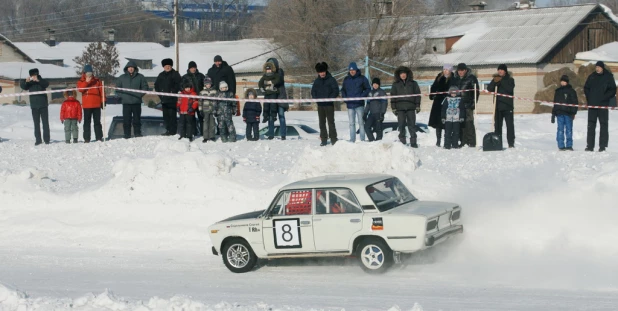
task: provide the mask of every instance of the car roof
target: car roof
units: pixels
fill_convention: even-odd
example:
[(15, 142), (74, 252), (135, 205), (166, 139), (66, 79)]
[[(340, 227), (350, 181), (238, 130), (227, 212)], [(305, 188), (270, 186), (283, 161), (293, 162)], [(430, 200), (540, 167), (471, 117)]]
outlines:
[(332, 175), (322, 176), (301, 180), (287, 185), (281, 188), (281, 190), (302, 189), (306, 188), (339, 187), (364, 187), (371, 184), (376, 183), (389, 178), (394, 178), (394, 176), (385, 174), (347, 174), (345, 175)]

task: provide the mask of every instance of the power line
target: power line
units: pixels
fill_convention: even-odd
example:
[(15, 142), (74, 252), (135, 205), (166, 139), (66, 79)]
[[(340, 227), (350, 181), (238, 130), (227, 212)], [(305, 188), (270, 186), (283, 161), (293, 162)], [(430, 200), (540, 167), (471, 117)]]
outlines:
[(90, 6), (85, 6), (74, 9), (63, 10), (51, 13), (47, 13), (43, 14), (28, 16), (17, 18), (12, 19), (12, 20), (16, 20), (31, 19), (37, 17), (45, 16), (49, 15), (53, 15), (65, 12), (70, 12), (75, 11), (78, 9), (90, 8), (100, 6), (108, 5), (113, 3), (124, 2), (124, 0), (116, 0), (114, 1), (105, 1), (99, 4), (94, 5)]

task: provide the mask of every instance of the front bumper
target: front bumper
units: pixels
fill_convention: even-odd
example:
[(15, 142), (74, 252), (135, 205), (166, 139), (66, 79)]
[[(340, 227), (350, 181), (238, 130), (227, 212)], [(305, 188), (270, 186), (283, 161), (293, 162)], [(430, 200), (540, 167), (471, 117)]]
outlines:
[(219, 255), (217, 251), (214, 246), (212, 246), (212, 250), (211, 248), (213, 255), (218, 256)]
[(454, 235), (463, 233), (463, 225), (455, 225), (448, 229), (443, 231), (438, 232), (430, 236), (426, 237), (425, 241), (425, 245), (428, 247), (434, 246), (434, 245), (447, 240), (449, 238)]

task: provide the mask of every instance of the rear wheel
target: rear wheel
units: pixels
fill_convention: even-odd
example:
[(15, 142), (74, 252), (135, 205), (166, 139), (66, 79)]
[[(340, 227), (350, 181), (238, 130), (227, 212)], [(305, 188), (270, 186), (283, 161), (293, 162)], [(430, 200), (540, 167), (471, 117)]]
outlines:
[(357, 248), (357, 255), (361, 268), (366, 272), (376, 274), (384, 273), (393, 263), (393, 253), (386, 243), (379, 239), (373, 238), (368, 238), (361, 241)]
[(257, 257), (251, 248), (245, 240), (241, 239), (233, 239), (226, 243), (223, 248), (222, 252), (222, 256), (224, 263), (229, 270), (235, 273), (243, 273), (251, 271), (257, 263)]

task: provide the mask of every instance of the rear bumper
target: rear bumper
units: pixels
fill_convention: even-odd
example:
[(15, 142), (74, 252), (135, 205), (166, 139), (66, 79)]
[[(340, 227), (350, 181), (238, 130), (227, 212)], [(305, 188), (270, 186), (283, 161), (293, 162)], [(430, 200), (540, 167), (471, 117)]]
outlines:
[(434, 234), (426, 237), (425, 241), (425, 245), (428, 247), (434, 246), (434, 245), (447, 240), (449, 238), (457, 234), (459, 234), (463, 233), (463, 225), (455, 225), (457, 226), (453, 226), (447, 230), (441, 231)]
[(217, 251), (214, 246), (212, 246), (212, 250), (211, 248), (213, 255), (218, 256), (219, 255)]

